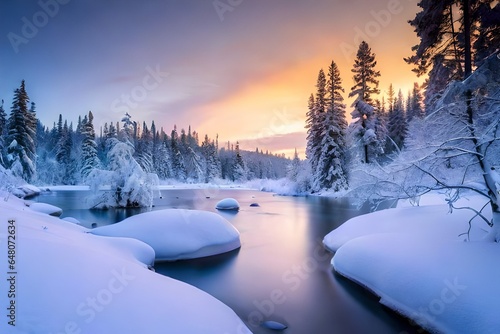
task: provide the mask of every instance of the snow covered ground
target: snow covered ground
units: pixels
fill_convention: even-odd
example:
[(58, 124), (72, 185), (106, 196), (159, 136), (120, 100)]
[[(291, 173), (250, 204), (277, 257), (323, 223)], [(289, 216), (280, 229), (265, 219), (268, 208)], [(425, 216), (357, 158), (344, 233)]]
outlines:
[(167, 209), (165, 210), (153, 211), (135, 215), (115, 224), (99, 227), (91, 230), (92, 234), (117, 237), (126, 237), (138, 239), (153, 247), (155, 251), (157, 261), (170, 261), (203, 257), (224, 253), (241, 247), (240, 234), (232, 224), (216, 213), (197, 210)]
[[(468, 237), (462, 234), (469, 229), (468, 221), (474, 216), (470, 210), (455, 210), (450, 214), (447, 205), (433, 205), (440, 196), (423, 197), (422, 202), (428, 205), (417, 207), (402, 207), (380, 211), (362, 216), (355, 217), (327, 235), (324, 239), (325, 247), (336, 252), (331, 262), (336, 271), (370, 290), (380, 297), (380, 302), (429, 330), (446, 333), (497, 333), (500, 326), (500, 320), (498, 316), (500, 289), (500, 267), (496, 264), (500, 254), (500, 244), (482, 241), (489, 227), (477, 218), (473, 221), (469, 242), (463, 241)], [(461, 200), (459, 204), (464, 204), (479, 209), (485, 202), (484, 198), (471, 197)]]
[[(223, 184), (211, 183), (187, 183), (175, 182), (171, 181), (157, 186), (156, 185), (155, 190), (186, 189), (213, 189), (211, 188), (220, 189), (236, 189), (249, 190), (254, 188), (243, 185), (232, 183)], [(85, 185), (59, 185), (55, 186), (50, 186), (42, 187), (42, 189), (47, 189), (53, 191), (86, 191), (90, 190), (90, 187)], [(108, 190), (110, 187), (103, 187), (102, 190)]]
[(251, 333), (231, 309), (205, 292), (186, 284), (152, 272), (147, 267), (155, 258), (154, 250), (148, 245), (136, 239), (98, 236), (91, 234), (84, 227), (29, 209), (22, 200), (10, 196), (7, 201), (1, 200), (0, 205), (3, 219), (0, 232), (0, 241), (2, 252), (3, 281), (8, 283), (1, 285), (0, 304), (3, 310), (0, 333), (214, 333)]

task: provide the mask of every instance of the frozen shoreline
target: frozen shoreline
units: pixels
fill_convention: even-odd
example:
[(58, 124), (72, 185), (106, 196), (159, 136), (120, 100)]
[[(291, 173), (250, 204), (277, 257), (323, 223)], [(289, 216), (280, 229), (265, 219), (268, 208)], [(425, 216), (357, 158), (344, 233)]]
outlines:
[[(324, 237), (324, 246), (335, 253), (331, 263), (337, 272), (380, 297), (380, 302), (400, 314), (410, 319), (420, 326), (432, 332), (495, 333), (500, 323), (496, 311), (500, 305), (498, 298), (500, 291), (497, 283), (500, 278), (500, 271), (494, 262), (500, 255), (500, 244), (482, 240), (487, 233), (488, 226), (476, 218), (471, 228), (470, 241), (465, 242), (466, 236), (462, 234), (468, 230), (468, 221), (475, 215), (469, 210), (456, 210), (450, 214), (446, 205), (438, 204), (439, 196), (431, 196), (422, 200), (426, 205), (418, 207), (403, 207), (379, 211), (353, 218)], [(473, 207), (480, 207), (484, 201), (482, 198), (473, 197), (460, 200)]]
[(2, 267), (7, 268), (10, 264), (11, 293), (1, 293), (0, 304), (11, 307), (6, 311), (11, 316), (0, 323), (0, 333), (57, 333), (61, 332), (116, 333), (138, 332), (157, 333), (166, 331), (181, 333), (251, 333), (238, 316), (228, 306), (206, 293), (192, 286), (148, 270), (148, 266), (154, 262), (155, 252), (151, 246), (139, 240), (130, 238), (96, 236), (83, 227), (30, 209), (23, 200), (11, 196), (0, 202), (0, 209), (13, 227), (5, 227), (0, 233), (1, 243), (5, 245), (9, 242), (12, 255), (10, 260), (5, 254)]

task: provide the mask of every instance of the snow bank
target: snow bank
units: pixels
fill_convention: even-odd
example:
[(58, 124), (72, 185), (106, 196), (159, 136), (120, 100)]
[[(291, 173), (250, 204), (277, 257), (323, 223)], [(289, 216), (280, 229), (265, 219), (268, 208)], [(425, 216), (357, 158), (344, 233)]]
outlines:
[(91, 233), (99, 235), (129, 237), (138, 239), (152, 246), (156, 253), (156, 261), (170, 261), (210, 256), (230, 251), (240, 247), (239, 232), (224, 218), (214, 213), (205, 211), (177, 209), (167, 209), (139, 214), (126, 219), (119, 223), (93, 229)]
[(240, 206), (240, 205), (236, 199), (232, 198), (227, 198), (220, 200), (216, 205), (216, 209), (221, 210), (239, 210)]
[(59, 185), (55, 186), (48, 186), (45, 188), (51, 191), (89, 191), (90, 189), (90, 187), (86, 185)]
[(500, 247), (499, 243), (477, 242), (459, 242), (437, 238), (427, 239), (397, 233), (395, 234), (378, 234), (357, 238), (343, 245), (334, 256), (332, 263), (336, 271), (364, 286), (382, 298), (381, 303), (409, 318), (430, 331), (446, 333), (497, 333), (500, 323), (498, 316), (500, 289), (498, 282), (500, 278), (500, 268), (495, 264), (500, 255)]
[[(15, 274), (9, 275), (8, 279), (15, 283), (15, 297), (9, 297), (6, 290), (0, 294), (0, 302), (5, 311), (0, 326), (0, 333), (165, 333), (251, 333), (231, 309), (206, 293), (194, 287), (147, 270), (145, 263), (153, 262), (154, 253), (151, 247), (137, 240), (124, 238), (110, 238), (89, 234), (85, 228), (56, 218), (34, 212), (21, 201), (11, 197), (7, 202), (0, 200), (0, 209), (5, 220), (0, 231), (0, 244), (7, 245), (7, 220), (14, 219), (16, 237)], [(4, 317), (7, 312), (15, 314), (15, 320)], [(15, 307), (15, 312), (5, 310), (12, 302)], [(1, 266), (7, 268), (7, 257), (5, 253)], [(9, 326), (8, 321), (15, 321), (16, 327)]]
[(10, 187), (9, 191), (15, 196), (21, 198), (29, 198), (33, 197), (37, 195), (41, 192), (41, 190), (35, 186), (28, 184), (22, 184), (22, 185), (15, 187)]
[[(500, 278), (500, 268), (494, 263), (500, 255), (500, 244), (480, 241), (487, 234), (487, 229), (478, 222), (473, 223), (471, 231), (471, 242), (464, 242), (460, 233), (467, 232), (468, 220), (473, 216), (469, 210), (456, 210), (451, 214), (447, 213), (447, 207), (443, 205), (438, 206), (408, 207), (385, 210), (353, 218), (326, 236), (324, 242), (326, 247), (336, 252), (332, 260), (332, 264), (336, 271), (372, 291), (381, 298), (380, 302), (417, 323), (430, 331), (464, 333), (495, 333), (500, 325), (497, 311), (500, 306), (500, 287), (497, 283)], [(485, 201), (472, 199), (473, 207)]]
[[(355, 217), (337, 228), (324, 237), (323, 243), (330, 251), (335, 251), (348, 241), (358, 237), (379, 233), (390, 233), (395, 232), (404, 233), (423, 238), (430, 236), (438, 236), (444, 239), (463, 240), (467, 238), (464, 234), (459, 238), (460, 235), (468, 231), (469, 226), (468, 222), (474, 215), (473, 211), (465, 210), (456, 211), (452, 214), (449, 213), (449, 208), (445, 205), (429, 205), (431, 206), (405, 207), (378, 211), (365, 215)], [(485, 229), (488, 228), (486, 224), (478, 218), (474, 218), (470, 234), (471, 240), (478, 240), (482, 238), (486, 235)], [(482, 199), (471, 200), (471, 204), (484, 203)], [(491, 219), (491, 210), (486, 210), (485, 215)]]
[(45, 203), (30, 203), (29, 206), (31, 210), (49, 215), (58, 217), (62, 215), (62, 209), (56, 206)]
[(32, 197), (38, 195), (41, 191), (38, 187), (28, 184), (23, 184), (25, 185), (18, 186), (17, 189), (21, 192), (19, 197), (26, 198)]
[(293, 196), (306, 195), (308, 192), (301, 191), (298, 182), (291, 180), (287, 178), (281, 178), (276, 180), (274, 179), (257, 179), (251, 180), (243, 184), (248, 188), (266, 192), (270, 192), (275, 193), (279, 195), (289, 196)]

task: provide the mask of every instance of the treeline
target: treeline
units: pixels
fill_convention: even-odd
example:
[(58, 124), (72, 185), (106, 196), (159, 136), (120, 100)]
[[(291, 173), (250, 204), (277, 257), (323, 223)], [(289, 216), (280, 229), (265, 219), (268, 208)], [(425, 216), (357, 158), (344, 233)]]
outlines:
[(318, 75), (315, 93), (309, 96), (306, 124), (307, 132), (307, 167), (311, 170), (294, 180), (301, 184), (301, 191), (318, 191), (324, 189), (336, 191), (347, 190), (349, 186), (350, 173), (357, 165), (376, 163), (382, 165), (389, 162), (406, 147), (406, 141), (422, 135), (410, 131), (422, 131), (422, 127), (412, 127), (414, 120), (422, 120), (431, 113), (440, 112), (434, 106), (452, 81), (466, 79), (486, 58), (497, 50), (500, 44), (500, 3), (488, 0), (445, 0), (436, 5), (433, 1), (419, 1), (421, 10), (410, 22), (421, 42), (412, 48), (413, 55), (404, 60), (414, 67), (414, 71), (418, 76), (428, 73), (428, 79), (421, 86), (414, 82), (413, 89), (406, 94), (390, 85), (384, 95), (379, 88), (379, 78), (382, 74), (377, 69), (376, 55), (365, 41), (360, 44), (351, 70), (354, 83), (347, 96), (354, 98), (351, 115), (353, 120), (348, 126), (346, 119), (346, 106), (343, 102), (344, 89), (337, 65), (332, 60), (327, 74), (321, 69)]
[(0, 107), (0, 134), (1, 166), (10, 173), (34, 184), (46, 185), (65, 184), (73, 185), (86, 183), (86, 178), (95, 170), (111, 170), (120, 166), (112, 166), (115, 157), (109, 152), (117, 152), (113, 148), (118, 142), (126, 143), (132, 152), (131, 157), (145, 173), (157, 174), (159, 179), (193, 183), (208, 183), (219, 179), (242, 182), (256, 178), (269, 178), (274, 179), (284, 177), (291, 160), (284, 156), (256, 150), (251, 152), (241, 150), (238, 141), (234, 144), (226, 143), (219, 148), (218, 138), (212, 140), (206, 134), (201, 141), (198, 132), (184, 129), (178, 130), (176, 126), (167, 134), (163, 128), (157, 128), (154, 121), (149, 126), (144, 122), (137, 122), (127, 113), (120, 121), (107, 123), (96, 134), (92, 112), (78, 118), (76, 126), (59, 115), (58, 121), (53, 123), (52, 127), (45, 126), (36, 117), (35, 103), (30, 102), (23, 80), (21, 86), (15, 90), (12, 108), (8, 118), (2, 103)]

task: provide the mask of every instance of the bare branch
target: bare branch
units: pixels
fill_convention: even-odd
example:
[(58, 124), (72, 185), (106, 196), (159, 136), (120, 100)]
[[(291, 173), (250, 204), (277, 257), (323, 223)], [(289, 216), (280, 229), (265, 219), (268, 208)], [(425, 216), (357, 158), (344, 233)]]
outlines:
[(478, 189), (471, 186), (463, 185), (449, 185), (440, 180), (431, 173), (427, 171), (416, 165), (413, 165), (417, 168), (424, 173), (428, 175), (433, 179), (435, 180), (437, 184), (441, 185), (442, 189), (463, 189), (470, 190), (479, 194), (489, 199), (490, 198), (488, 194)]

